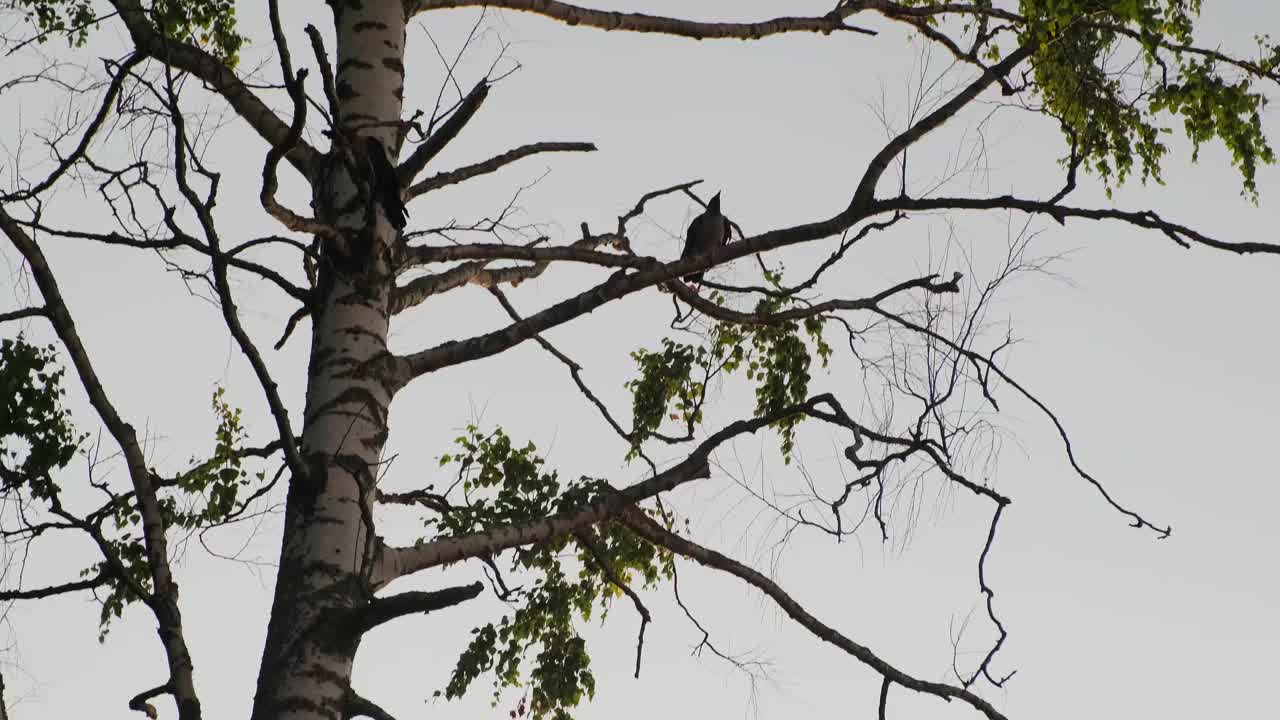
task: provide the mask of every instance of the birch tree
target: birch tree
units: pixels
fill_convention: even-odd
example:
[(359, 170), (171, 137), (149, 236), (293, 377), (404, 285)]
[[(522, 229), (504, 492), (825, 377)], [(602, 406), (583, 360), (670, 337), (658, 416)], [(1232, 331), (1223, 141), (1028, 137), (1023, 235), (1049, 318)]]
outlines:
[[(650, 588), (671, 583), (686, 560), (731, 576), (773, 601), (787, 617), (882, 680), (882, 692), (855, 712), (887, 714), (893, 692), (928, 694), (995, 719), (1006, 717), (988, 698), (1009, 679), (997, 660), (1006, 635), (983, 564), (1014, 497), (976, 472), (971, 457), (989, 442), (987, 417), (1006, 397), (1028, 401), (1061, 436), (1067, 461), (1113, 520), (1158, 539), (1172, 530), (1090, 474), (1059, 417), (1001, 363), (1008, 338), (983, 332), (990, 299), (1008, 277), (1040, 269), (1019, 231), (997, 271), (979, 280), (958, 267), (932, 269), (878, 288), (854, 289), (840, 278), (868, 238), (906, 232), (919, 217), (1002, 212), (1017, 230), (1043, 220), (1083, 233), (1100, 223), (1128, 225), (1199, 253), (1276, 254), (1280, 245), (1216, 234), (1143, 208), (1076, 202), (1078, 181), (1159, 184), (1173, 134), (1227, 148), (1245, 195), (1257, 201), (1257, 173), (1275, 159), (1260, 116), (1266, 88), (1280, 81), (1280, 47), (1263, 37), (1253, 48), (1216, 48), (1196, 42), (1199, 0), (841, 1), (817, 12), (764, 19), (686, 19), (545, 0), (422, 0), (307, 3), (304, 34), (285, 26), (277, 0), (236, 5), (226, 0), (18, 0), (8, 3), (7, 53), (19, 58), (47, 52), (44, 66), (6, 65), (0, 91), (13, 97), (31, 85), (67, 96), (61, 132), (7, 139), (15, 153), (0, 195), (0, 228), (30, 282), (30, 305), (0, 314), (7, 328), (44, 324), (58, 341), (48, 347), (6, 330), (0, 386), (4, 540), (15, 548), (61, 534), (84, 538), (100, 556), (91, 567), (67, 567), (63, 583), (30, 588), (11, 575), (0, 599), (32, 603), (61, 594), (90, 593), (100, 602), (103, 630), (129, 606), (152, 616), (168, 675), (142, 679), (129, 707), (151, 717), (202, 718), (199, 661), (187, 645), (172, 542), (179, 532), (228, 524), (260, 509), (264, 498), (283, 498), (283, 529), (252, 714), (255, 720), (392, 716), (350, 683), (361, 640), (374, 627), (471, 601), (489, 588), (510, 603), (511, 612), (477, 628), (442, 692), (453, 698), (488, 682), (527, 689), (520, 713), (566, 719), (595, 693), (590, 656), (576, 625), (610, 600), (638, 613), (636, 672), (642, 667)], [(658, 208), (699, 207), (712, 193), (691, 177), (634, 197), (611, 227), (582, 225), (567, 241), (513, 226), (504, 211), (483, 222), (427, 228), (413, 218), (431, 193), (503, 170), (532, 156), (597, 151), (590, 138), (533, 139), (460, 166), (440, 168), (437, 157), (514, 77), (501, 62), (480, 78), (446, 77), (459, 91), (431, 108), (406, 108), (403, 91), (422, 71), (405, 63), (410, 25), (450, 11), (481, 13), (529, 13), (588, 32), (661, 34), (703, 43), (758, 43), (778, 34), (806, 35), (815, 43), (877, 43), (907, 36), (948, 57), (955, 88), (911, 115), (862, 167), (850, 168), (846, 203), (806, 222), (778, 228), (733, 227), (728, 244), (684, 259), (634, 250), (640, 221)], [(948, 682), (933, 681), (855, 639), (855, 623), (817, 616), (765, 572), (691, 537), (664, 496), (710, 477), (716, 451), (745, 436), (767, 437), (790, 460), (800, 428), (817, 426), (841, 438), (848, 475), (812, 492), (806, 509), (760, 501), (787, 527), (840, 539), (867, 530), (888, 540), (885, 502), (904, 467), (986, 502), (990, 531), (978, 554), (977, 586), (996, 640)], [(185, 467), (152, 467), (137, 422), (116, 409), (127, 387), (105, 387), (77, 324), (45, 252), (52, 244), (98, 242), (157, 254), (192, 287), (212, 298), (275, 423), (268, 437), (250, 437), (235, 406), (216, 394), (216, 450)], [(451, 370), (533, 343), (563, 365), (566, 391), (618, 435), (619, 478), (578, 477), (569, 466), (554, 471), (536, 448), (492, 423), (441, 439), (440, 481), (398, 494), (381, 490), (393, 400), (409, 385), (447, 382)], [(1003, 195), (921, 184), (906, 159), (939, 133), (994, 104), (1057, 133), (1062, 160), (1043, 169), (1053, 187)], [(635, 358), (633, 376), (600, 380), (547, 337), (599, 308), (662, 292), (677, 316), (657, 346), (603, 348)], [(510, 322), (405, 352), (389, 349), (394, 324), (419, 312), (439, 316), (467, 286), (489, 292)], [(251, 175), (206, 152), (206, 107), (217, 107), (257, 139), (242, 152), (261, 160)], [(293, 315), (275, 338), (251, 334), (238, 293), (250, 281), (271, 289)], [(250, 237), (224, 230), (237, 208), (218, 202), (225, 188), (250, 186), (275, 224)], [(419, 541), (401, 546), (386, 539), (377, 522), (380, 505), (413, 507), (425, 517)], [(236, 13), (266, 16), (274, 64), (248, 69), (239, 61), (247, 31)], [(476, 568), (477, 582), (430, 591), (395, 591), (394, 582), (456, 564)], [(52, 193), (79, 185), (114, 218), (114, 227), (79, 222)], [(66, 468), (79, 451), (119, 458), (128, 483), (81, 477)], [(511, 288), (555, 277), (560, 301), (523, 308)], [(724, 421), (711, 412), (718, 389), (746, 395), (753, 413)], [(60, 399), (69, 383), (81, 386), (98, 417), (72, 419)], [(307, 367), (284, 367), (271, 356), (286, 342), (309, 342)], [(810, 268), (781, 260), (797, 246), (819, 247), (826, 258)], [(872, 385), (897, 399), (881, 414), (861, 415)], [(305, 397), (283, 396), (276, 375), (305, 372)], [(599, 383), (626, 384), (631, 407), (609, 405)], [(379, 145), (395, 167), (392, 186), (370, 160)], [(388, 186), (408, 207), (404, 228), (384, 197)], [(834, 362), (858, 369), (863, 384), (822, 370)], [(281, 185), (304, 188), (310, 206), (289, 200)], [(60, 57), (83, 62), (71, 80)], [(732, 282), (715, 271), (738, 260)], [(573, 227), (573, 208), (555, 209)], [(701, 285), (680, 278), (706, 272)]]

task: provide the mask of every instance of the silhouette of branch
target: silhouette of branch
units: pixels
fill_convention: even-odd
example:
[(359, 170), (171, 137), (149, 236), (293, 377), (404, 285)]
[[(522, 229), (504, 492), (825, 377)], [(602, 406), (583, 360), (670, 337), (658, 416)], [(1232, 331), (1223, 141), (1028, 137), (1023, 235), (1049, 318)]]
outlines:
[(412, 614), (426, 614), (457, 605), (477, 597), (483, 590), (483, 585), (477, 582), (468, 585), (452, 587), (433, 591), (409, 591), (386, 597), (373, 599), (366, 605), (351, 612), (347, 617), (348, 629), (357, 637), (384, 623)]
[(940, 106), (915, 122), (887, 143), (869, 162), (858, 185), (851, 202), (852, 207), (866, 207), (873, 203), (877, 184), (894, 159), (930, 132), (939, 128), (972, 102), (985, 90), (1002, 79), (1024, 60), (1033, 55), (1034, 49), (1031, 45), (1018, 48), (990, 68), (984, 68), (980, 76)]
[[(186, 127), (172, 75), (168, 74), (167, 100), (174, 139), (174, 170), (178, 188), (194, 212), (213, 256), (212, 268), (215, 287), (225, 324), (253, 369), (276, 425), (286, 462), (295, 478), (307, 477), (308, 471), (299, 451), (287, 410), (279, 395), (278, 385), (271, 376), (261, 355), (240, 322), (228, 276), (229, 263), (221, 252), (219, 236), (212, 212), (217, 183), (211, 181), (208, 200), (202, 201), (188, 180), (188, 164), (203, 174), (209, 174), (187, 150)], [(268, 187), (274, 193), (274, 166), (282, 147), (272, 147), (264, 171), (263, 204), (267, 204)], [(297, 81), (290, 90), (298, 104), (306, 69), (299, 71)], [(294, 130), (300, 131), (301, 125), (299, 118), (305, 118), (305, 104), (296, 112)], [(173, 231), (178, 230), (172, 213), (167, 213), (166, 222)], [(268, 174), (273, 182), (267, 184)]]
[(152, 720), (157, 720), (158, 716), (158, 712), (148, 701), (158, 696), (172, 693), (172, 682), (168, 682), (137, 694), (129, 700), (128, 707), (132, 710), (144, 713)]
[(414, 198), (437, 189), (463, 182), (472, 178), (495, 172), (508, 165), (519, 160), (536, 154), (552, 152), (592, 152), (598, 149), (593, 143), (579, 142), (541, 142), (524, 145), (510, 150), (484, 161), (434, 175), (409, 187), (407, 191), (408, 198)]
[[(120, 415), (108, 397), (76, 328), (53, 273), (40, 247), (0, 205), (0, 229), (24, 258), (48, 309), (50, 322), (64, 347), (93, 407), (121, 449), (136, 496), (136, 505), (142, 520), (143, 539), (152, 592), (141, 592), (137, 595), (146, 600), (158, 623), (175, 696), (183, 719), (199, 713), (199, 702), (193, 682), (191, 657), (186, 646), (169, 559), (163, 512), (135, 430)], [(90, 527), (84, 528), (93, 537), (117, 576), (128, 584), (130, 579), (100, 533)], [(55, 495), (53, 512), (60, 512)], [(68, 520), (75, 520), (64, 512), (60, 516)]]
[[(193, 74), (224, 98), (242, 119), (272, 146), (281, 145), (289, 133), (289, 126), (244, 84), (227, 65), (200, 48), (164, 35), (152, 23), (150, 11), (138, 0), (110, 0), (119, 13), (138, 51), (177, 69)], [(300, 140), (291, 145), (284, 158), (305, 178), (310, 179), (321, 158), (321, 154), (305, 142)]]
[(1243, 255), (1259, 253), (1280, 255), (1280, 244), (1251, 241), (1233, 242), (1219, 240), (1181, 224), (1166, 220), (1154, 211), (1135, 211), (1110, 208), (1085, 208), (1062, 205), (1051, 201), (1042, 201), (1005, 195), (981, 198), (949, 197), (913, 198), (904, 196), (875, 200), (873, 206), (876, 212), (947, 210), (1013, 210), (1031, 214), (1047, 215), (1064, 225), (1067, 218), (1080, 218), (1094, 220), (1117, 220), (1137, 227), (1159, 231), (1183, 249), (1195, 244)]
[(486, 6), (533, 13), (570, 25), (580, 25), (608, 31), (620, 31), (667, 34), (696, 39), (758, 39), (782, 33), (814, 33), (851, 32), (874, 35), (874, 31), (845, 24), (844, 19), (854, 13), (850, 3), (841, 3), (828, 14), (816, 17), (782, 17), (754, 23), (700, 22), (653, 15), (588, 9), (556, 0), (413, 0), (407, 4), (409, 15), (439, 9)]
[(0, 323), (34, 317), (47, 317), (48, 313), (47, 309), (43, 307), (31, 307), (27, 308), (22, 308), (14, 311), (0, 312)]
[(4, 201), (20, 201), (32, 198), (50, 188), (72, 167), (83, 158), (93, 140), (106, 121), (132, 69), (147, 58), (142, 52), (135, 52), (118, 64), (108, 60), (103, 60), (109, 70), (114, 67), (111, 81), (95, 115), (84, 132), (77, 146), (67, 156), (60, 159), (56, 168), (43, 180), (32, 187), (7, 195), (0, 195)]
[(63, 584), (28, 590), (22, 590), (0, 591), (0, 601), (41, 599), (53, 596), (94, 589), (107, 583), (109, 579), (107, 573), (101, 572), (96, 576), (85, 580), (68, 582)]
[(889, 664), (868, 648), (855, 642), (810, 614), (775, 582), (756, 570), (708, 548), (696, 544), (666, 529), (636, 508), (628, 507), (621, 512), (620, 520), (640, 536), (653, 543), (706, 566), (738, 577), (772, 598), (784, 612), (817, 637), (839, 648), (878, 672), (885, 678), (905, 688), (947, 700), (957, 699), (971, 706), (991, 720), (1006, 720), (1004, 716), (985, 700), (964, 688), (917, 679)]
[(337, 94), (332, 64), (325, 49), (322, 36), (316, 27), (312, 24), (308, 24), (304, 29), (309, 38), (321, 77), (322, 85), (332, 122), (337, 125), (339, 121), (339, 111), (340, 105)]
[(409, 185), (413, 180), (427, 165), (440, 152), (458, 135), (475, 114), (488, 96), (490, 86), (488, 80), (481, 80), (463, 99), (451, 115), (420, 145), (412, 153), (398, 168), (402, 186)]

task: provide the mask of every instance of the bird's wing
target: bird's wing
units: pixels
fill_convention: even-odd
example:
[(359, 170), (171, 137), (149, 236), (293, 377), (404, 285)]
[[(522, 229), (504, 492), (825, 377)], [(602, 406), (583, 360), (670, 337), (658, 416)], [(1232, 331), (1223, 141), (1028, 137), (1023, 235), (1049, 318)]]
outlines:
[(682, 260), (699, 253), (703, 251), (702, 225), (705, 221), (705, 215), (698, 215), (691, 223), (686, 232), (686, 242), (680, 258)]

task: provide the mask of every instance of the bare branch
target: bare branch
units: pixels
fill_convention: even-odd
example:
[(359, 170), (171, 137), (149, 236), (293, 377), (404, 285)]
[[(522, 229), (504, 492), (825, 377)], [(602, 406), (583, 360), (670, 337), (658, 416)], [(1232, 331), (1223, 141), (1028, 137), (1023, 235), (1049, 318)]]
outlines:
[(469, 284), (491, 289), (504, 285), (518, 286), (523, 281), (537, 277), (548, 267), (548, 262), (543, 262), (532, 265), (497, 268), (487, 268), (488, 261), (465, 263), (436, 274), (427, 275), (415, 278), (404, 285), (393, 288), (388, 311), (395, 315), (419, 304), (432, 296)]
[[(204, 50), (162, 35), (153, 25), (148, 12), (139, 0), (112, 0), (112, 4), (119, 12), (138, 50), (173, 67), (195, 75), (223, 97), (240, 116), (271, 146), (280, 145), (289, 133), (289, 127), (223, 63)], [(321, 154), (304, 142), (296, 142), (284, 156), (296, 170), (309, 180), (314, 169), (318, 167)]]
[(167, 238), (139, 239), (118, 232), (98, 233), (54, 228), (39, 223), (14, 219), (15, 223), (52, 236), (99, 242), (109, 245), (160, 251), (186, 248), (211, 258), (221, 256), (231, 267), (257, 275), (271, 283), (294, 299), (306, 303), (310, 297), (308, 291), (290, 282), (277, 272), (256, 262), (246, 260), (233, 254), (236, 250), (225, 253), (215, 252), (206, 244), (176, 228), (173, 236)]
[(479, 109), (487, 97), (490, 86), (487, 80), (482, 80), (463, 99), (453, 113), (420, 145), (411, 154), (398, 169), (402, 186), (409, 185), (434, 157), (440, 153), (461, 131)]
[(1216, 239), (1186, 226), (1166, 220), (1153, 211), (1129, 211), (1110, 208), (1082, 208), (1062, 205), (1049, 201), (1040, 201), (1005, 195), (996, 197), (976, 198), (952, 197), (922, 198), (898, 197), (875, 201), (873, 206), (877, 212), (921, 210), (983, 210), (1002, 209), (1015, 210), (1030, 214), (1042, 214), (1051, 216), (1060, 223), (1065, 223), (1065, 218), (1076, 217), (1094, 220), (1118, 220), (1141, 228), (1157, 230), (1185, 249), (1193, 243), (1242, 255), (1258, 253), (1269, 254), (1280, 254), (1280, 244), (1259, 242), (1229, 242)]
[(259, 196), (261, 205), (266, 211), (290, 230), (308, 233), (331, 239), (337, 239), (341, 236), (336, 229), (324, 223), (294, 213), (276, 200), (275, 195), (278, 188), (278, 180), (276, 174), (278, 163), (300, 140), (306, 121), (306, 106), (304, 86), (308, 73), (305, 68), (297, 73), (296, 81), (287, 83), (289, 93), (294, 102), (294, 116), (288, 131), (281, 141), (270, 148), (265, 159), (262, 174), (262, 186)]
[[(538, 247), (527, 245), (510, 245), (502, 243), (476, 243), (470, 244), (443, 246), (411, 246), (406, 249), (405, 266), (412, 266), (459, 260), (519, 260), (533, 262), (566, 261), (618, 268), (651, 268), (661, 263), (653, 258), (608, 253), (578, 245), (551, 247)], [(615, 242), (616, 235), (592, 236), (603, 244)]]
[(845, 31), (874, 35), (874, 31), (845, 24), (844, 20), (856, 12), (855, 3), (841, 3), (827, 15), (816, 17), (781, 17), (766, 21), (750, 23), (702, 22), (645, 14), (595, 10), (554, 0), (412, 0), (407, 3), (410, 15), (438, 9), (486, 6), (533, 13), (570, 25), (580, 25), (604, 30), (667, 34), (696, 39), (735, 39), (752, 40), (785, 33), (829, 33)]
[(949, 281), (940, 281), (936, 274), (901, 282), (872, 296), (854, 299), (834, 299), (770, 314), (738, 311), (714, 303), (702, 297), (686, 286), (679, 284), (672, 286), (675, 294), (701, 312), (711, 317), (728, 322), (751, 325), (772, 325), (820, 315), (839, 310), (871, 310), (888, 298), (910, 289), (921, 289), (933, 294), (958, 293), (961, 273), (955, 272)]
[(0, 591), (0, 601), (24, 600), (39, 599), (86, 590), (92, 590), (105, 584), (109, 578), (105, 573), (101, 573), (96, 576), (85, 580), (68, 582), (63, 584), (28, 590)]
[(1046, 404), (988, 358), (958, 345), (929, 329), (907, 319), (877, 308), (875, 312), (907, 329), (917, 332), (941, 343), (965, 356), (973, 364), (993, 372), (1044, 413), (1054, 425), (1064, 446), (1069, 462), (1077, 475), (1094, 487), (1111, 507), (1132, 520), (1129, 527), (1150, 529), (1161, 539), (1167, 538), (1172, 532), (1171, 526), (1158, 527), (1141, 515), (1119, 504), (1099, 481), (1083, 469), (1075, 455), (1070, 437), (1061, 421)]
[(884, 676), (880, 692), (878, 706), (878, 720), (887, 720), (887, 700), (892, 681), (888, 676)]
[(31, 307), (27, 308), (22, 308), (18, 310), (5, 312), (0, 312), (0, 323), (34, 317), (48, 317), (48, 312), (45, 307)]
[(172, 684), (168, 682), (142, 692), (136, 695), (128, 701), (128, 705), (129, 709), (144, 713), (150, 720), (157, 720), (158, 714), (155, 708), (148, 701), (153, 698), (166, 694), (172, 694)]
[(440, 590), (405, 592), (383, 598), (375, 598), (366, 605), (351, 612), (346, 621), (351, 632), (357, 637), (384, 623), (412, 614), (425, 614), (457, 605), (477, 597), (483, 590), (483, 585), (477, 582), (469, 585), (453, 587)]
[(295, 77), (293, 69), (291, 55), (281, 22), (279, 11), (279, 0), (268, 0), (268, 12), (273, 39), (276, 47), (276, 53), (280, 66), (285, 86), (288, 88), (295, 84)]
[(851, 201), (852, 207), (865, 207), (873, 202), (878, 181), (896, 157), (927, 134), (940, 127), (971, 103), (979, 94), (1005, 76), (1024, 60), (1030, 57), (1034, 51), (1033, 47), (1025, 46), (1017, 49), (1002, 60), (989, 68), (985, 68), (980, 76), (949, 100), (889, 141), (869, 162)]
[(1008, 636), (1007, 630), (995, 611), (994, 603), (995, 593), (988, 583), (986, 576), (986, 564), (995, 539), (996, 532), (1001, 516), (1005, 509), (1006, 505), (997, 505), (990, 524), (988, 534), (978, 561), (978, 572), (979, 588), (984, 596), (988, 617), (996, 628), (998, 635), (996, 640), (972, 674), (962, 682), (966, 688), (972, 686), (980, 676), (984, 676), (996, 687), (1002, 687), (1017, 671), (1012, 671), (998, 679), (990, 674), (990, 664), (1002, 647)]
[[(262, 388), (271, 413), (276, 424), (286, 461), (295, 478), (307, 477), (308, 470), (300, 455), (287, 410), (279, 395), (278, 385), (271, 376), (261, 355), (240, 322), (228, 277), (228, 262), (220, 250), (219, 236), (211, 210), (212, 201), (202, 202), (187, 181), (188, 154), (186, 148), (185, 122), (171, 76), (168, 85), (168, 102), (174, 137), (175, 176), (180, 190), (196, 214), (211, 251), (214, 282), (225, 323), (250, 364)], [(306, 74), (305, 69), (298, 72), (297, 82), (289, 89), (299, 109), (295, 116), (295, 125), (290, 131), (292, 138), (301, 130), (300, 118), (305, 118), (305, 106), (298, 102)], [(267, 166), (264, 170), (264, 207), (267, 203), (268, 187), (274, 193), (274, 167), (282, 147), (273, 147), (268, 154)], [(269, 176), (272, 185), (266, 184)]]
[(540, 142), (520, 146), (484, 161), (434, 175), (409, 187), (407, 193), (410, 198), (418, 197), (423, 194), (479, 176), (492, 173), (518, 160), (535, 154), (551, 152), (591, 152), (598, 149), (593, 143), (579, 142)]
[[(559, 350), (541, 335), (536, 335), (535, 340), (541, 347), (567, 367), (572, 378), (581, 393), (596, 407), (607, 424), (623, 439), (630, 443), (632, 439), (632, 433), (625, 431), (616, 420), (603, 402), (586, 384), (581, 375), (582, 366)], [(490, 290), (514, 322), (523, 321), (522, 317), (501, 290), (495, 288)]]
[(335, 126), (339, 125), (339, 114), (340, 104), (338, 99), (332, 65), (324, 46), (322, 37), (315, 25), (309, 24), (304, 28), (310, 40), (322, 80), (322, 86), (328, 105), (331, 118)]
[(1004, 716), (985, 700), (965, 689), (949, 685), (921, 680), (907, 674), (886, 662), (867, 647), (859, 644), (819, 620), (809, 613), (777, 584), (756, 570), (717, 552), (691, 542), (667, 530), (636, 508), (625, 508), (621, 514), (621, 521), (646, 540), (712, 568), (734, 575), (768, 595), (791, 617), (817, 637), (843, 650), (885, 677), (906, 688), (947, 700), (958, 699), (973, 707), (991, 720), (1006, 720)]
[(177, 602), (177, 588), (171, 574), (163, 513), (135, 429), (121, 417), (107, 395), (80, 337), (43, 252), (17, 222), (0, 205), (0, 228), (24, 258), (48, 308), (50, 322), (68, 354), (93, 407), (122, 451), (136, 495), (137, 506), (142, 518), (143, 536), (154, 599), (149, 604), (161, 629), (160, 635), (165, 648), (168, 665), (181, 720), (200, 717), (200, 705), (192, 677), (193, 663), (183, 637), (181, 614)]
[[(139, 52), (135, 52), (118, 65), (97, 112), (87, 127), (78, 144), (68, 156), (61, 158), (56, 168), (44, 180), (32, 187), (3, 197), (7, 201), (19, 201), (32, 198), (50, 188), (64, 174), (82, 158), (108, 117), (131, 70), (147, 57)], [(114, 63), (107, 62), (108, 66)]]

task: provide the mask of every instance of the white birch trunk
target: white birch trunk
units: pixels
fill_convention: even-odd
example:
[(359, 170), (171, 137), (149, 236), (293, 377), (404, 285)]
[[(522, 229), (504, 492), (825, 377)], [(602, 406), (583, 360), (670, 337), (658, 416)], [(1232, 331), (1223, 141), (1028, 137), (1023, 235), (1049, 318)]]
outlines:
[[(278, 578), (253, 710), (254, 720), (317, 720), (343, 717), (354, 657), (361, 638), (338, 621), (344, 614), (369, 602), (368, 576), (375, 550), (366, 527), (378, 465), (387, 435), (389, 407), (394, 390), (379, 369), (387, 352), (388, 304), (392, 278), (388, 254), (395, 232), (379, 211), (375, 227), (368, 227), (368, 201), (341, 161), (330, 160), (326, 177), (318, 179), (314, 202), (318, 218), (336, 225), (344, 232), (346, 248), (326, 247), (312, 314), (313, 328), (302, 442), (309, 477), (291, 479)], [(375, 136), (395, 153), (403, 85), (403, 53), (406, 17), (400, 2), (333, 3), (337, 33), (336, 80), (341, 126), (351, 139)], [(363, 160), (359, 145), (354, 146), (355, 162)]]

